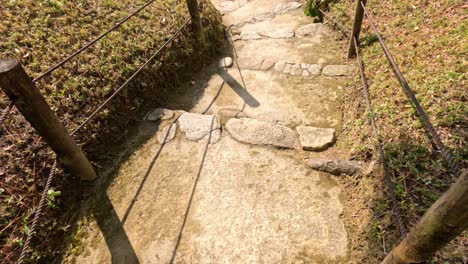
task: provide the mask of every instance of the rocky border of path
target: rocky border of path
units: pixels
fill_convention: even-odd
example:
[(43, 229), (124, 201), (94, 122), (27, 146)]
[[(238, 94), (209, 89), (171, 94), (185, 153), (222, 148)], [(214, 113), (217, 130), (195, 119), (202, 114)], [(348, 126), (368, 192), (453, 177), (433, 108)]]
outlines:
[(264, 38), (281, 39), (286, 39), (295, 37), (298, 38), (302, 38), (310, 36), (314, 36), (321, 33), (323, 28), (323, 23), (311, 23), (306, 25), (301, 26), (296, 29), (291, 28), (275, 29), (264, 31), (244, 31), (240, 32), (236, 30), (232, 30), (233, 34), (232, 38), (234, 42), (235, 41), (242, 40), (244, 41), (257, 40)]
[[(302, 126), (295, 127), (295, 131), (288, 127), (251, 118), (242, 117), (240, 118), (230, 118), (226, 124), (226, 129), (233, 138), (239, 142), (257, 145), (264, 145), (292, 149), (302, 149), (308, 151), (322, 151), (326, 149), (335, 142), (335, 130), (331, 128), (321, 128), (309, 126)], [(173, 119), (174, 121), (164, 126), (157, 135), (158, 141), (162, 144), (166, 143), (173, 139), (176, 135), (177, 127), (184, 133), (185, 138), (191, 141), (201, 141), (206, 139), (211, 132), (211, 139), (210, 143), (215, 144), (221, 139), (222, 129), (220, 118), (216, 115), (210, 115), (158, 108), (147, 114), (145, 120), (150, 121), (161, 121)]]
[[(225, 125), (226, 130), (230, 136), (238, 142), (247, 144), (268, 146), (272, 147), (310, 151), (323, 151), (334, 144), (336, 140), (335, 134), (335, 130), (331, 128), (320, 128), (309, 126), (298, 126), (293, 129), (286, 126), (271, 123), (251, 118), (242, 117), (240, 118), (230, 118)], [(157, 134), (157, 139), (160, 144), (166, 144), (175, 138), (178, 128), (187, 140), (199, 142), (211, 138), (210, 144), (215, 144), (221, 139), (222, 133), (222, 126), (220, 122), (220, 118), (216, 115), (208, 115), (195, 113), (191, 113), (180, 110), (173, 110), (157, 108), (147, 114), (145, 120), (150, 122), (161, 121), (166, 121), (164, 126)], [(306, 165), (312, 169), (328, 173), (337, 176), (342, 175), (369, 174), (373, 169), (374, 164), (369, 165), (362, 162), (344, 160), (322, 159), (306, 159)], [(210, 137), (208, 133), (212, 133)]]
[[(280, 73), (288, 74), (292, 76), (317, 76), (322, 75), (328, 77), (333, 77), (350, 76), (354, 71), (354, 67), (347, 65), (327, 65), (323, 67), (319, 64), (310, 64), (281, 61), (277, 61), (268, 58), (266, 59), (244, 58), (238, 58), (237, 61), (239, 67), (245, 70), (260, 70), (264, 71), (273, 70)], [(219, 60), (218, 67), (220, 68), (233, 67), (232, 58), (226, 57)]]

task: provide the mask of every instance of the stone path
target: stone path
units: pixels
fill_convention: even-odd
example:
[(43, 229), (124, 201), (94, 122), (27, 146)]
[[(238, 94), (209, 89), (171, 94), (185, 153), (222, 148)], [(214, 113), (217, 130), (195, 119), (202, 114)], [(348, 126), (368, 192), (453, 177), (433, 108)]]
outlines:
[[(304, 16), (302, 2), (287, 0), (238, 0), (228, 1), (212, 0), (217, 8), (224, 13), (224, 21), (230, 29), (233, 46), (227, 41), (226, 54), (188, 86), (187, 90), (198, 88), (202, 90), (201, 96), (193, 97), (189, 111), (157, 109), (149, 113), (140, 128), (151, 138), (126, 160), (118, 170), (95, 217), (83, 223), (79, 251), (69, 256), (65, 262), (76, 263), (346, 263), (348, 241), (344, 225), (340, 217), (343, 209), (340, 199), (340, 189), (330, 175), (312, 170), (303, 160), (309, 151), (322, 151), (333, 146), (340, 128), (342, 114), (339, 108), (344, 85), (353, 68), (343, 64), (341, 47), (334, 37), (334, 33), (322, 24), (313, 24), (311, 18)], [(309, 160), (318, 169), (335, 173), (342, 164), (331, 164), (327, 167)], [(353, 173), (361, 168), (345, 164), (347, 171)]]

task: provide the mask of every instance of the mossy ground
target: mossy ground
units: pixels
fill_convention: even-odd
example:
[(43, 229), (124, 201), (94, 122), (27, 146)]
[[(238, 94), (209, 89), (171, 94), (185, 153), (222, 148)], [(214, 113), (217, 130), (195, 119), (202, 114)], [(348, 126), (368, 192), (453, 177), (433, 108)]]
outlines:
[[(443, 141), (450, 149), (460, 167), (464, 168), (468, 159), (468, 143), (467, 66), (467, 10), (464, 1), (427, 1), (423, 0), (409, 1), (382, 0), (384, 1), (368, 1), (368, 8), (389, 48), (420, 102)], [(396, 189), (397, 196), (403, 211), (405, 223), (411, 228), (432, 204), (453, 182), (454, 178), (449, 172), (448, 166), (437, 151), (423, 125), (394, 75), (368, 22), (365, 19), (361, 35), (361, 51), (370, 87), (371, 99), (377, 122)], [(366, 111), (365, 101), (360, 78), (356, 77), (355, 82), (349, 85), (350, 93), (346, 106), (345, 130), (355, 157), (361, 159), (370, 159), (372, 155), (376, 155), (375, 143)], [(396, 226), (391, 210), (391, 204), (388, 194), (383, 193), (380, 197), (373, 197), (373, 223), (367, 234), (374, 244), (381, 245), (382, 253), (380, 259), (384, 254), (384, 247), (389, 250), (397, 243)], [(467, 255), (466, 249), (468, 241), (465, 233), (442, 250), (432, 259), (433, 263), (461, 263)], [(355, 10), (356, 1), (339, 1), (330, 7), (331, 14), (347, 27), (351, 28)], [(382, 183), (383, 179), (379, 177), (374, 179), (376, 188), (386, 188)]]
[[(49, 104), (70, 131), (79, 124), (162, 45), (189, 16), (185, 2), (180, 0), (164, 0), (155, 2), (96, 44), (37, 84)], [(3, 37), (0, 46), (0, 58), (15, 58), (21, 61), (31, 77), (35, 77), (110, 27), (146, 2), (141, 0), (96, 1), (44, 0), (39, 1), (25, 0), (7, 0), (0, 3), (1, 22), (0, 33)], [(220, 47), (224, 37), (219, 15), (209, 2), (204, 1), (202, 17), (208, 45), (203, 49), (196, 49), (189, 27), (159, 56), (117, 97), (88, 125), (76, 135), (76, 139), (99, 171), (105, 167), (107, 146), (117, 144), (125, 138), (129, 127), (149, 105), (160, 105), (171, 96), (174, 86), (188, 78), (195, 68), (202, 68), (206, 59)], [(20, 114), (14, 110), (0, 131), (0, 177), (0, 258), (6, 263), (15, 262), (25, 238), (49, 170), (52, 163), (50, 151)], [(64, 235), (68, 234), (76, 216), (75, 212), (83, 193), (84, 184), (60, 170), (53, 184), (49, 206), (41, 220), (37, 235), (34, 241), (31, 262), (49, 263), (61, 253)], [(8, 103), (6, 97), (0, 93), (0, 106), (2, 110)]]

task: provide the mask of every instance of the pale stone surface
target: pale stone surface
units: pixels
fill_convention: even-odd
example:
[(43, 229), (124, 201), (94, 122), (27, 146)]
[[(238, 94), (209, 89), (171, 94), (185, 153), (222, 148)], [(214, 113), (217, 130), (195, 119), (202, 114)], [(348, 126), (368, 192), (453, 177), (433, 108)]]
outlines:
[[(161, 147), (152, 140), (145, 144), (120, 166), (114, 180), (106, 192), (105, 201), (99, 201), (100, 212), (84, 223), (79, 237), (82, 250), (75, 254), (70, 253), (64, 263), (167, 264), (174, 257), (174, 263), (273, 263), (298, 263), (298, 257), (307, 260), (299, 263), (348, 263), (336, 260), (346, 256), (348, 240), (342, 217), (343, 208), (340, 198), (340, 187), (333, 178), (321, 177), (318, 172), (312, 171), (289, 155), (284, 155), (283, 150), (239, 143), (229, 137), (225, 137), (215, 145), (210, 145), (205, 155), (205, 145), (177, 137), (162, 148), (162, 154), (155, 158)], [(175, 250), (180, 235), (180, 246)], [(183, 222), (185, 227), (180, 234)]]
[(350, 66), (346, 65), (327, 65), (329, 66), (325, 66), (322, 73), (323, 75), (332, 77), (339, 76), (346, 76), (351, 74), (353, 69)]
[(321, 128), (306, 126), (297, 126), (296, 129), (299, 135), (300, 141), (303, 149), (305, 150), (320, 151), (325, 149), (329, 146), (334, 143), (335, 137), (335, 130), (331, 128)]
[(231, 12), (235, 10), (240, 7), (233, 1), (225, 1), (220, 4), (220, 8), (222, 12)]
[(157, 108), (153, 110), (146, 115), (145, 119), (149, 121), (156, 121), (161, 119), (162, 120), (166, 120), (170, 119), (174, 117), (174, 112), (170, 110), (161, 108)]
[(265, 71), (270, 69), (275, 65), (275, 61), (270, 59), (265, 59), (262, 64), (260, 68), (260, 69)]
[(237, 59), (237, 63), (238, 63), (240, 68), (242, 69), (259, 70), (263, 62), (263, 59), (261, 59), (254, 57), (242, 57)]
[(283, 73), (289, 74), (291, 71), (292, 65), (288, 63), (289, 64), (286, 64), (284, 68)]
[[(190, 141), (180, 132), (167, 144), (160, 144), (154, 132), (146, 134), (145, 143), (122, 164), (102, 198), (95, 202), (102, 205), (101, 214), (83, 224), (84, 234), (79, 237), (83, 250), (76, 254), (67, 254), (77, 260), (64, 263), (161, 263), (207, 263), (349, 263), (347, 252), (349, 248), (345, 226), (340, 195), (341, 185), (337, 185), (333, 177), (326, 177), (301, 162), (303, 154), (294, 150), (242, 143), (226, 135), (216, 144), (207, 145), (206, 140)], [(218, 60), (214, 60), (207, 70), (195, 75), (197, 85), (184, 87), (185, 93), (177, 94), (177, 104), (170, 106), (175, 109), (182, 107), (193, 112), (206, 112), (220, 117), (220, 122), (228, 121), (229, 116), (245, 116), (266, 122), (293, 127), (302, 125), (340, 128), (342, 113), (340, 109), (342, 90), (338, 88), (348, 81), (344, 78), (293, 78), (285, 74), (241, 68), (241, 72), (234, 68), (217, 72)], [(342, 64), (342, 43), (322, 32), (318, 35), (286, 39), (263, 38), (252, 41), (236, 41), (234, 45), (239, 55), (259, 69), (266, 58), (279, 62), (314, 64), (322, 58), (329, 64)], [(303, 16), (303, 9), (293, 10), (265, 19), (261, 25), (250, 24), (258, 14), (272, 11), (274, 7), (290, 0), (254, 0), (223, 16), (224, 24), (252, 25), (252, 31), (259, 32), (266, 28), (297, 28), (310, 22), (312, 18)], [(297, 15), (294, 27), (287, 20)], [(326, 153), (315, 153), (316, 157), (326, 157)], [(232, 55), (231, 46), (223, 52)], [(247, 31), (247, 27), (234, 34)], [(152, 122), (141, 122), (154, 126)], [(220, 3), (224, 0), (212, 0)]]
[(240, 39), (242, 39), (240, 35), (234, 35), (231, 37), (232, 41), (242, 40)]
[(179, 117), (178, 122), (180, 128), (182, 132), (184, 132), (187, 139), (193, 141), (197, 141), (209, 138), (211, 133), (210, 143), (216, 143), (220, 139), (221, 133), (221, 126), (218, 117), (213, 115), (205, 115), (193, 113), (184, 113)]
[(296, 37), (299, 37), (312, 36), (320, 33), (321, 30), (323, 25), (320, 23), (313, 23), (311, 24), (305, 25), (298, 28), (295, 32)]
[(253, 57), (270, 58), (278, 61), (303, 63), (312, 64), (316, 64), (320, 57), (327, 60), (327, 64), (338, 64), (342, 63), (341, 55), (335, 52), (331, 52), (335, 49), (342, 48), (342, 46), (337, 47), (335, 42), (332, 40), (325, 42), (320, 38), (312, 37), (285, 39), (280, 39), (266, 38), (267, 37), (253, 41), (241, 42), (237, 50), (240, 53), (244, 56)]
[(310, 76), (310, 74), (307, 70), (303, 70), (302, 74), (300, 75), (305, 77)]
[(265, 31), (258, 33), (262, 36), (263, 36), (275, 39), (281, 39), (281, 38), (285, 39), (294, 37), (294, 33), (293, 29), (289, 28), (286, 28), (282, 29), (276, 29)]
[(294, 64), (291, 66), (290, 75), (296, 76), (300, 76), (302, 74), (302, 70), (300, 66), (300, 64)]
[(274, 18), (275, 14), (272, 12), (264, 12), (266, 13), (262, 13), (255, 16), (254, 18), (256, 22), (264, 21), (265, 20)]
[(320, 75), (321, 73), (321, 71), (322, 67), (318, 64), (311, 64), (309, 65), (308, 66), (308, 70), (311, 75)]
[(299, 27), (305, 23), (309, 23), (311, 18), (295, 13), (285, 13), (287, 14), (277, 15), (269, 19), (265, 19), (261, 21), (254, 19), (256, 20), (252, 22), (246, 23), (239, 28), (240, 31), (245, 32), (257, 32), (265, 38), (276, 38), (274, 39), (284, 38), (286, 39), (294, 37), (294, 31)]
[(274, 10), (274, 12), (278, 14), (282, 14), (288, 12), (288, 11), (300, 8), (302, 5), (301, 3), (297, 2), (288, 2), (290, 3), (286, 3), (278, 5)]
[(240, 36), (241, 39), (244, 40), (254, 40), (261, 39), (261, 36), (256, 32), (242, 32)]
[[(313, 80), (291, 77), (286, 74), (278, 74), (272, 71), (247, 70), (241, 67), (242, 76), (237, 69), (231, 68), (229, 73), (235, 81), (229, 81), (220, 91), (220, 87), (226, 79), (218, 75), (211, 76), (204, 90), (204, 94), (192, 112), (204, 112), (210, 105), (210, 113), (217, 114), (226, 109), (234, 109), (245, 112), (249, 117), (290, 127), (295, 127), (302, 124), (319, 127), (330, 127), (340, 129), (342, 114), (340, 108), (340, 99), (342, 92), (338, 87), (344, 85), (348, 80), (344, 78), (326, 78), (319, 76)], [(213, 104), (213, 98), (217, 98)]]
[(157, 138), (160, 144), (164, 144), (170, 142), (175, 137), (177, 129), (177, 124), (175, 123), (171, 123), (165, 127), (160, 131), (157, 134)]
[(220, 68), (228, 68), (232, 67), (233, 63), (233, 61), (231, 57), (227, 57), (223, 58), (219, 61), (218, 66)]
[(365, 164), (362, 162), (357, 161), (341, 160), (316, 159), (310, 159), (305, 162), (308, 166), (315, 170), (326, 172), (337, 176), (342, 174), (351, 175), (351, 176), (359, 172), (363, 171)]
[(284, 62), (277, 62), (275, 65), (274, 69), (276, 70), (274, 71), (281, 72), (284, 70), (284, 69), (286, 65), (286, 63)]
[(295, 148), (297, 140), (295, 133), (290, 128), (253, 119), (247, 118), (236, 119), (232, 118), (227, 122), (226, 127), (233, 138), (241, 142), (259, 145), (269, 145), (286, 148)]

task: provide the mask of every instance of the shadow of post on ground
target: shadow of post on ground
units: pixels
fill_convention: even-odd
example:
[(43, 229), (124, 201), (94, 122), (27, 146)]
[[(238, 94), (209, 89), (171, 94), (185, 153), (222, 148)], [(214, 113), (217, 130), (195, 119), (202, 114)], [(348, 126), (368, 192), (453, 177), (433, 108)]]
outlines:
[[(107, 175), (99, 181), (91, 192), (92, 196), (85, 202), (90, 204), (84, 210), (81, 216), (85, 218), (93, 215), (100, 230), (103, 236), (111, 257), (112, 263), (140, 263), (138, 256), (125, 230), (124, 226), (142, 191), (151, 173), (166, 144), (161, 144), (156, 152), (131, 201), (122, 218), (120, 219), (109, 197), (106, 192), (113, 178), (121, 165), (125, 160), (129, 159), (132, 153), (152, 137), (158, 131), (159, 123), (155, 124), (150, 124), (151, 128), (147, 134), (135, 144), (131, 144), (109, 169)], [(213, 99), (202, 114), (205, 114), (215, 102), (227, 83), (233, 90), (243, 101), (243, 107), (239, 109), (239, 113), (243, 111), (246, 105), (257, 108), (260, 104), (248, 91), (239, 65), (237, 65), (242, 84), (238, 81), (224, 69), (220, 69), (216, 67), (217, 58), (210, 67), (201, 69), (199, 73), (196, 74), (203, 84), (196, 89), (192, 89), (188, 83), (174, 88), (174, 94), (173, 98), (169, 97), (165, 103), (159, 107), (171, 109), (181, 109), (188, 110), (194, 106), (200, 99), (203, 95), (209, 79), (214, 75), (219, 75), (223, 80), (222, 84)], [(174, 262), (181, 242), (197, 187), (209, 147), (211, 138), (211, 132), (210, 132), (203, 153), (197, 175), (196, 175), (178, 235), (174, 239), (174, 248), (171, 259), (171, 263)], [(223, 56), (232, 56), (233, 52), (233, 47), (227, 42)], [(62, 263), (65, 256), (61, 256), (56, 263)], [(211, 131), (214, 125), (214, 117), (211, 124)], [(168, 129), (168, 134), (164, 135), (167, 140), (170, 129)], [(176, 125), (177, 119), (171, 125)], [(180, 94), (184, 94), (181, 99)], [(129, 140), (133, 137), (129, 136)], [(118, 149), (117, 153), (122, 149)], [(132, 133), (137, 135), (137, 132)]]

